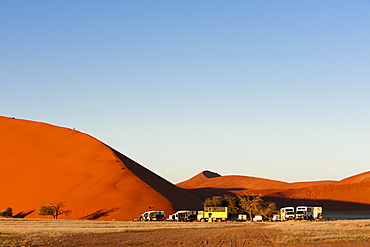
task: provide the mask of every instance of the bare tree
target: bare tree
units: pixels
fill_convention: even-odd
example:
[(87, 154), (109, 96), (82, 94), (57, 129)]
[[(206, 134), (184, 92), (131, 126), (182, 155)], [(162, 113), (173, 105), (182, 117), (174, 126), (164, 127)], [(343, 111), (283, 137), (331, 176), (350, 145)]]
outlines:
[(65, 203), (66, 202), (52, 202), (49, 206), (42, 205), (39, 209), (39, 215), (49, 215), (53, 216), (54, 219), (57, 219), (59, 215), (65, 214), (67, 217), (72, 211), (68, 209)]
[(276, 213), (276, 204), (273, 202), (263, 202), (262, 210), (261, 210), (260, 214), (264, 216), (264, 217), (269, 219), (274, 215), (272, 214)]
[(262, 211), (262, 207), (263, 201), (260, 197), (261, 196), (257, 196), (250, 194), (246, 193), (244, 196), (238, 195), (241, 210), (245, 211), (249, 216), (251, 222), (253, 220), (253, 216), (260, 213)]

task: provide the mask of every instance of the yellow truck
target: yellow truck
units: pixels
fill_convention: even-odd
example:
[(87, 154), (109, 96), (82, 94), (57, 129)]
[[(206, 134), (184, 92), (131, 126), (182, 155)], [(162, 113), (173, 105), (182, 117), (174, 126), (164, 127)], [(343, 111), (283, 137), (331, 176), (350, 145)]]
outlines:
[(204, 207), (204, 211), (198, 211), (197, 218), (198, 221), (205, 222), (218, 222), (227, 221), (227, 220), (229, 216), (228, 207)]

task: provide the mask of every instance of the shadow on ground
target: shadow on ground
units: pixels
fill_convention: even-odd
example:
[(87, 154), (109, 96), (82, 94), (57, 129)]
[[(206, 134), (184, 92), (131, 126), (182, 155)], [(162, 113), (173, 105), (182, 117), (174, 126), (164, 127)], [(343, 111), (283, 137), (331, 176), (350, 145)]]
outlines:
[(120, 208), (111, 208), (113, 209), (105, 210), (99, 210), (88, 215), (82, 217), (79, 219), (86, 220), (94, 220), (98, 219), (102, 217), (108, 216), (110, 213), (114, 212)]

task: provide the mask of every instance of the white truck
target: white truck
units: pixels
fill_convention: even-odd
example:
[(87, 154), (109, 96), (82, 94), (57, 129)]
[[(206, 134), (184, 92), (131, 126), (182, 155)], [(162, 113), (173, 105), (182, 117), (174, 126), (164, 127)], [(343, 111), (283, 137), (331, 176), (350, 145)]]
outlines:
[(314, 208), (315, 207), (309, 206), (297, 206), (296, 209), (295, 219), (298, 220), (310, 220), (314, 219), (314, 214), (313, 216)]
[(169, 215), (168, 220), (171, 221), (178, 221), (187, 222), (196, 221), (197, 219), (197, 211), (191, 210), (180, 210), (173, 214)]
[(165, 220), (166, 215), (164, 211), (148, 211), (143, 213), (139, 216), (139, 220), (142, 221), (161, 221)]
[(322, 217), (323, 210), (322, 212), (322, 207), (316, 206), (313, 207), (314, 213), (313, 211), (313, 216), (315, 220), (322, 220), (323, 216)]
[(298, 206), (296, 209), (296, 219), (299, 220), (318, 220), (322, 219), (322, 207), (316, 206)]
[(280, 215), (281, 221), (290, 220), (296, 219), (295, 218), (295, 211), (294, 207), (284, 207), (280, 209)]
[(237, 222), (238, 221), (247, 221), (248, 219), (247, 215), (245, 214), (238, 214)]

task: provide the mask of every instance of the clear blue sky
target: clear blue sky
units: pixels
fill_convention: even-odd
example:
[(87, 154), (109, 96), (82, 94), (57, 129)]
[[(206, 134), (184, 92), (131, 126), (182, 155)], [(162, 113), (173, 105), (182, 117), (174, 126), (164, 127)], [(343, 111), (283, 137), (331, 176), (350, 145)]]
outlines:
[(1, 115), (44, 122), (77, 129), (93, 136), (118, 150), (169, 181), (176, 183), (187, 179), (206, 169), (225, 175), (248, 175), (291, 182), (299, 181), (333, 179), (338, 180), (370, 169), (370, 0), (341, 1), (298, 0), (186, 1), (40, 1), (0, 0), (0, 103)]

